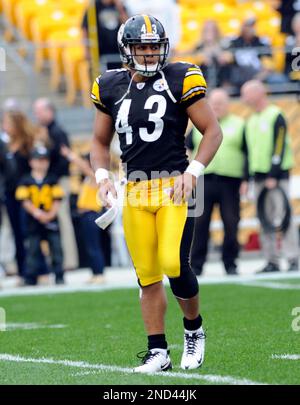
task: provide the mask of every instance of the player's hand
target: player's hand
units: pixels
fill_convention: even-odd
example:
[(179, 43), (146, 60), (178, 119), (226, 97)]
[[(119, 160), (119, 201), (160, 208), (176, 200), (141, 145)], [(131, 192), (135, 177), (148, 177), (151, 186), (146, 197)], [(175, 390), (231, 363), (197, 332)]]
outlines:
[(112, 205), (108, 195), (110, 193), (112, 194), (113, 198), (117, 199), (117, 193), (115, 187), (113, 183), (110, 179), (103, 179), (99, 184), (99, 188), (98, 195), (104, 207), (111, 207)]
[(179, 176), (175, 177), (174, 181), (173, 200), (175, 205), (180, 205), (183, 201), (187, 201), (189, 198), (191, 194), (193, 189), (196, 185), (197, 180), (196, 177), (189, 173), (185, 173)]
[(265, 187), (270, 190), (271, 189), (275, 189), (273, 188), (277, 187), (277, 180), (274, 178), (267, 178), (265, 181)]

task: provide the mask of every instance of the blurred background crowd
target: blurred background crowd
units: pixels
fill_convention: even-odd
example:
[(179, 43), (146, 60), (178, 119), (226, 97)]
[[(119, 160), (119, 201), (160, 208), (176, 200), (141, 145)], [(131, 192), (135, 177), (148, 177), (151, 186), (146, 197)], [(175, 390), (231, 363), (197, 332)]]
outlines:
[[(87, 267), (91, 269), (90, 283), (102, 283), (105, 266), (129, 266), (130, 262), (122, 233), (121, 217), (104, 232), (92, 225), (102, 209), (96, 201), (96, 186), (88, 158), (94, 113), (89, 96), (93, 78), (105, 70), (122, 67), (117, 46), (118, 27), (130, 16), (139, 13), (148, 13), (158, 18), (165, 27), (171, 44), (170, 61), (184, 60), (201, 66), (209, 89), (222, 88), (230, 96), (229, 111), (244, 119), (250, 114), (249, 107), (242, 102), (240, 95), (243, 84), (252, 79), (258, 79), (264, 83), (272, 100), (284, 113), (288, 123), (295, 163), (292, 173), (291, 200), (297, 225), (300, 213), (299, 177), (300, 173), (299, 108), (298, 97), (299, 93), (300, 63), (297, 58), (300, 53), (300, 1), (267, 0), (263, 1), (224, 0), (212, 2), (200, 0), (63, 0), (0, 0), (0, 48), (5, 49), (5, 60), (0, 71), (1, 122), (0, 127), (0, 199), (2, 217), (0, 232), (0, 264), (3, 274), (19, 274), (19, 285), (49, 282), (49, 272), (54, 271), (56, 284), (64, 283), (63, 271)], [(238, 231), (239, 243), (245, 251), (257, 251), (260, 247), (255, 209), (250, 190), (247, 198), (243, 197), (239, 207), (241, 219)], [(210, 251), (218, 250), (223, 238), (223, 228), (219, 212), (216, 208), (212, 213)], [(46, 185), (29, 207), (25, 202), (27, 193), (33, 193), (42, 178)], [(116, 141), (113, 145), (113, 170), (118, 170), (119, 149)], [(43, 199), (51, 201), (47, 218), (41, 210)], [(38, 277), (27, 277), (29, 267), (38, 269)], [(53, 241), (52, 237), (55, 232), (60, 235)], [(55, 228), (57, 220), (61, 226)]]

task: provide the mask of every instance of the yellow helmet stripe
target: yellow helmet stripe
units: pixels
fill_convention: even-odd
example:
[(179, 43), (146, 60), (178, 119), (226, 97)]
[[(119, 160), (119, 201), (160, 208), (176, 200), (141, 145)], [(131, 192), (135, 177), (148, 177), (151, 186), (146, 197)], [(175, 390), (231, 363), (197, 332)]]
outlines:
[(152, 29), (152, 25), (150, 19), (148, 15), (143, 15), (145, 22), (147, 33), (151, 33), (153, 32)]

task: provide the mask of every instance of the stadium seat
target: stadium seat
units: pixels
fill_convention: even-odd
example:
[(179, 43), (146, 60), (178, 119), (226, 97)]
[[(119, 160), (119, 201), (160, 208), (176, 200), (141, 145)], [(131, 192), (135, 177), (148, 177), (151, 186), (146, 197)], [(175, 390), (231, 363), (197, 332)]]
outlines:
[(47, 47), (45, 47), (48, 37), (51, 33), (56, 32), (60, 30), (66, 30), (74, 26), (79, 26), (79, 17), (69, 16), (65, 11), (61, 10), (57, 10), (50, 15), (43, 15), (33, 18), (31, 25), (31, 29), (33, 41), (36, 45), (35, 56), (35, 68), (37, 72), (40, 72), (43, 66), (45, 60), (48, 56), (49, 53)]
[(271, 17), (275, 12), (268, 2), (264, 1), (248, 1), (240, 4), (235, 8), (237, 17), (243, 21), (245, 19), (249, 18), (254, 17), (258, 20), (263, 19), (267, 19)]
[(2, 10), (4, 15), (6, 19), (11, 25), (15, 25), (16, 22), (15, 17), (15, 9), (19, 2), (23, 0), (2, 0)]
[(92, 107), (92, 103), (90, 97), (91, 87), (90, 72), (89, 74), (90, 67), (89, 63), (87, 60), (83, 60), (81, 61), (80, 61), (78, 66), (79, 78), (79, 87), (81, 92), (81, 96), (83, 105), (87, 108), (91, 108)]
[(30, 27), (31, 19), (36, 16), (48, 13), (48, 15), (53, 12), (54, 12), (58, 5), (55, 0), (32, 0), (30, 3), (26, 0), (21, 0), (15, 8), (16, 25), (23, 37), (29, 40), (32, 39)]
[[(5, 18), (8, 23), (13, 27), (14, 27), (16, 23), (15, 10), (15, 9), (17, 5), (21, 0), (2, 0), (2, 10)], [(4, 32), (4, 37), (6, 41), (10, 41), (13, 40), (14, 36), (13, 30), (10, 28), (6, 28)]]
[(89, 65), (86, 59), (85, 54), (85, 50), (83, 46), (79, 46), (75, 47), (71, 47), (67, 48), (62, 51), (62, 59), (64, 67), (65, 74), (66, 88), (66, 100), (67, 104), (71, 105), (75, 103), (78, 91), (81, 91), (82, 98), (83, 104), (87, 107), (91, 107), (91, 102), (89, 97), (90, 93), (91, 86), (89, 72)]
[(241, 27), (241, 22), (239, 19), (235, 18), (232, 18), (224, 21), (220, 21), (218, 24), (219, 27), (222, 35), (224, 37), (234, 37), (239, 35)]
[(69, 46), (80, 45), (82, 42), (82, 33), (81, 29), (75, 26), (70, 28), (66, 30), (57, 31), (53, 32), (48, 35), (49, 52), (50, 68), (51, 72), (50, 83), (52, 90), (58, 90), (59, 85), (61, 81), (62, 76), (64, 72), (62, 60), (62, 53), (65, 48)]
[(280, 31), (280, 27), (281, 21), (279, 17), (273, 17), (265, 19), (261, 19), (256, 22), (256, 30), (258, 35), (261, 36), (269, 37), (271, 44), (274, 37), (274, 35), (278, 34)]
[(221, 22), (235, 17), (235, 10), (234, 8), (229, 6), (222, 2), (217, 2), (210, 5), (208, 5), (204, 7), (197, 7), (197, 8), (194, 12), (195, 18), (201, 21), (210, 20), (216, 20), (217, 22), (221, 21)]
[(71, 16), (78, 17), (78, 20), (82, 20), (84, 12), (87, 6), (87, 0), (67, 0), (63, 2), (59, 2), (56, 0), (33, 0), (31, 3), (26, 0), (21, 0), (16, 9), (16, 22), (17, 26), (21, 33), (25, 38), (30, 40), (32, 39), (31, 30), (31, 22), (34, 17), (46, 16), (55, 12), (61, 11)]

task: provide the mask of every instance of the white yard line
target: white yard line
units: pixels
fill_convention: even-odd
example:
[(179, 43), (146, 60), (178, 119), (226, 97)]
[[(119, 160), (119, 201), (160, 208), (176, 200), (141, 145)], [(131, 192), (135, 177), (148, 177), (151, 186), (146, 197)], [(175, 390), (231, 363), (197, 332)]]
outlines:
[(6, 331), (21, 330), (25, 330), (44, 329), (59, 329), (67, 327), (65, 326), (67, 325), (60, 324), (48, 325), (37, 323), (6, 323)]
[[(83, 284), (75, 286), (70, 285), (58, 286), (39, 286), (29, 287), (9, 288), (0, 290), (0, 297), (28, 296), (39, 295), (49, 295), (82, 292), (94, 292), (107, 291), (119, 289), (132, 288), (139, 289), (135, 280), (134, 279), (123, 282), (107, 282), (106, 284), (99, 286), (87, 286)], [(269, 284), (269, 280), (277, 280), (300, 279), (300, 272), (290, 273), (282, 272), (284, 273), (275, 273), (264, 275), (244, 275), (234, 276), (206, 277), (198, 277), (200, 288), (202, 285), (227, 284), (245, 285), (247, 283), (253, 283), (253, 286), (269, 288), (272, 288), (264, 284), (264, 282)], [(296, 285), (291, 288), (282, 286), (280, 289), (299, 289), (300, 287)], [(289, 283), (288, 286), (292, 286)]]
[[(90, 369), (89, 373), (102, 372), (112, 372), (129, 374), (133, 374), (132, 368), (127, 368), (111, 365), (97, 364), (93, 364), (81, 361), (61, 360), (57, 360), (50, 358), (26, 358), (21, 356), (2, 353), (4, 354), (0, 354), (0, 361), (23, 363), (45, 364), (60, 365), (68, 367), (72, 367), (82, 369)], [(265, 385), (263, 383), (241, 378), (237, 378), (230, 376), (226, 376), (195, 373), (173, 372), (164, 372), (162, 373), (156, 373), (152, 374), (160, 377), (177, 378), (181, 378), (187, 380), (200, 380), (207, 382), (218, 384), (243, 385)], [(87, 371), (83, 374), (79, 373), (78, 375), (86, 375)]]
[(286, 290), (300, 290), (300, 285), (275, 282), (264, 281), (262, 282), (256, 281), (258, 282), (245, 282), (240, 284), (242, 285), (252, 287), (256, 287), (273, 289)]
[(300, 354), (290, 354), (276, 355), (274, 354), (270, 357), (273, 359), (290, 360), (300, 360)]

